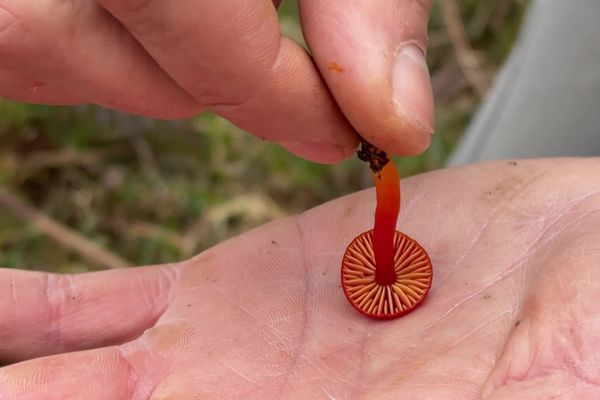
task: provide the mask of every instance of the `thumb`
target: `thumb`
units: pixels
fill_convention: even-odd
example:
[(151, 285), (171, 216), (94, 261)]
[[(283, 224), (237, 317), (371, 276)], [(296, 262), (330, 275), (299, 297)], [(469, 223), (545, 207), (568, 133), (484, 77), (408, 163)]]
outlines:
[(420, 153), (428, 147), (434, 124), (434, 106), (431, 83), (425, 59), (430, 0), (410, 0), (344, 1), (300, 0), (300, 8), (304, 34), (318, 66), (337, 102), (345, 115), (354, 127), (363, 137), (377, 146), (391, 153), (403, 155), (412, 155)]

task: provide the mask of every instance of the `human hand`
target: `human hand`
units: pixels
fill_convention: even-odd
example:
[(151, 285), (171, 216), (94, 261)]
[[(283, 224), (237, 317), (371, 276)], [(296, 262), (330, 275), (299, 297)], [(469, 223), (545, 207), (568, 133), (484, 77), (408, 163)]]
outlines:
[(300, 2), (303, 30), (314, 60), (297, 44), (281, 35), (276, 10), (271, 0), (216, 1), (208, 0), (154, 0), (42, 1), (0, 0), (0, 96), (27, 102), (54, 104), (94, 103), (118, 110), (160, 118), (182, 118), (207, 110), (217, 113), (259, 137), (276, 141), (298, 155), (320, 162), (335, 162), (353, 153), (357, 143), (356, 131), (376, 145), (392, 153), (407, 155), (419, 153), (427, 147), (433, 124), (433, 103), (429, 78), (423, 56), (426, 46), (429, 0), (384, 0), (359, 2), (304, 0)]
[[(600, 160), (551, 160), (498, 162), (430, 173), (404, 181), (400, 229), (416, 238), (429, 252), (434, 268), (434, 284), (422, 307), (401, 319), (384, 322), (365, 319), (347, 303), (340, 287), (340, 262), (346, 245), (356, 234), (369, 228), (373, 217), (373, 192), (365, 191), (332, 202), (298, 216), (277, 221), (226, 242), (188, 261), (170, 265), (67, 276), (12, 270), (0, 271), (0, 358), (26, 361), (0, 369), (0, 400), (117, 399), (406, 399), (589, 399), (596, 398), (600, 381), (600, 363), (596, 349), (600, 336), (600, 252), (598, 228), (600, 221)], [(34, 358), (51, 353), (63, 353), (41, 358)]]

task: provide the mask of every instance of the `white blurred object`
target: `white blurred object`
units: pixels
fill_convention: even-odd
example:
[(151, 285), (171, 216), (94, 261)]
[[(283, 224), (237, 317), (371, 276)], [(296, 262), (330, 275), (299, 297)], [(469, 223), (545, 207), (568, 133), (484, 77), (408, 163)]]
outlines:
[(448, 165), (459, 165), (483, 160), (556, 156), (587, 156), (600, 155), (600, 23), (600, 0), (533, 0), (515, 48), (503, 68), (482, 106), (475, 116), (449, 161)]

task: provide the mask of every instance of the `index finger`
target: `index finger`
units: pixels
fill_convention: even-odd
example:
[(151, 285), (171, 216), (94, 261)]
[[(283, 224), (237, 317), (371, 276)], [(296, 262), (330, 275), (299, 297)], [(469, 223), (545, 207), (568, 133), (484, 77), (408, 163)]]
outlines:
[(329, 162), (337, 161), (353, 153), (357, 143), (356, 133), (339, 110), (308, 54), (297, 44), (281, 35), (276, 10), (271, 0), (227, 0), (216, 2), (209, 0), (99, 0), (98, 2), (123, 23), (166, 72), (201, 104), (257, 136), (276, 141), (299, 155), (316, 161)]

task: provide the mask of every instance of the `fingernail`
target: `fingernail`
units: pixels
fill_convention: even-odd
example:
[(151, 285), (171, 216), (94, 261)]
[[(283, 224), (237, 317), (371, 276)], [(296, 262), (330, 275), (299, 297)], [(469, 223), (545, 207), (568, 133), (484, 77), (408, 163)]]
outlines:
[(415, 127), (428, 133), (432, 133), (435, 122), (434, 111), (434, 104), (431, 81), (423, 52), (414, 44), (407, 44), (401, 48), (397, 56), (396, 62), (393, 72), (393, 92), (396, 103), (403, 118), (408, 118)]
[(280, 145), (297, 155), (303, 158), (322, 163), (333, 163), (338, 162), (354, 154), (355, 150), (354, 148), (346, 148), (339, 146), (306, 142), (280, 142)]

